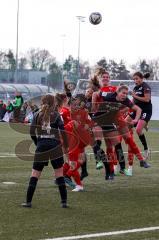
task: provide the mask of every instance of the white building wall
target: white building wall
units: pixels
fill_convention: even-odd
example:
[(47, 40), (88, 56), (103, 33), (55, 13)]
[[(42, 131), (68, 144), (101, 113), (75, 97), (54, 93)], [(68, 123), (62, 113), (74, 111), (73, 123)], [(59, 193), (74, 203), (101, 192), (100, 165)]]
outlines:
[(29, 76), (28, 83), (31, 84), (42, 84), (42, 78), (48, 79), (47, 78), (47, 72), (43, 71), (45, 72), (41, 71), (29, 71)]

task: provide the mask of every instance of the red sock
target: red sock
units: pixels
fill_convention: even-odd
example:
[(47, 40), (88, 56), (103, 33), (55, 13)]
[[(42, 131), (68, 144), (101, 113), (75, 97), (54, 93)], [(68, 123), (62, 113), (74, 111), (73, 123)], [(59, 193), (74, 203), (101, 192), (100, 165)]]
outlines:
[(138, 159), (138, 160), (142, 161), (140, 160), (144, 160), (144, 159), (140, 151), (140, 150), (134, 141), (133, 137), (132, 136), (130, 137), (125, 140), (126, 144), (128, 144), (131, 149), (132, 153), (135, 154)]
[(64, 163), (63, 168), (63, 175), (66, 176), (66, 174), (68, 171), (70, 167), (68, 163)]
[(82, 183), (80, 179), (80, 175), (78, 171), (79, 170), (74, 170), (73, 173), (72, 177), (73, 177), (75, 182), (76, 182), (77, 185), (81, 185), (82, 187)]
[(134, 155), (131, 150), (130, 146), (128, 144), (128, 158), (129, 166), (133, 166)]
[(78, 171), (78, 170), (80, 167), (81, 166), (79, 162), (77, 161), (72, 161), (74, 162), (76, 166), (75, 165), (74, 169), (70, 169), (72, 168), (70, 167), (66, 174), (68, 177), (73, 177), (74, 180), (77, 185), (82, 185), (82, 183), (80, 179), (80, 175)]
[(67, 173), (68, 178), (69, 177), (73, 177), (74, 180), (77, 185), (82, 185), (82, 183), (80, 179), (80, 175), (78, 171), (79, 170), (73, 170), (69, 169)]

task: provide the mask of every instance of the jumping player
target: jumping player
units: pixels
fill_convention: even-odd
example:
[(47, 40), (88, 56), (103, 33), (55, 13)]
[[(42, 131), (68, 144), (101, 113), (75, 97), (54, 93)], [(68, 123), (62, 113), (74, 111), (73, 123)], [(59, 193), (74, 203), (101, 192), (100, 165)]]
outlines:
[(136, 155), (136, 156), (140, 162), (140, 166), (143, 167), (147, 168), (149, 166), (148, 165), (145, 160), (135, 142), (130, 133), (127, 123), (124, 118), (123, 115), (124, 112), (127, 111), (127, 108), (132, 109), (136, 114), (136, 116), (134, 120), (133, 121), (134, 124), (136, 124), (140, 118), (141, 113), (141, 109), (136, 105), (129, 100), (127, 96), (128, 96), (128, 90), (129, 90), (127, 86), (120, 86), (116, 92), (111, 94), (106, 95), (108, 96), (103, 97), (104, 102), (110, 102), (112, 108), (112, 104), (119, 104), (116, 106), (120, 108), (119, 109), (116, 113), (114, 112), (113, 122), (116, 124), (119, 135), (121, 135), (125, 141), (125, 142), (130, 148), (133, 154)]
[[(143, 132), (143, 129), (147, 127), (147, 125), (151, 118), (152, 114), (151, 92), (151, 90), (150, 86), (143, 80), (149, 78), (150, 74), (148, 73), (144, 75), (140, 72), (136, 72), (133, 76), (133, 79), (136, 85), (134, 88), (132, 93), (133, 101), (136, 105), (140, 107), (142, 111), (141, 116), (139, 120), (136, 125), (136, 131), (142, 144), (144, 148), (144, 155), (147, 159), (149, 155), (148, 145), (147, 144), (146, 138)], [(130, 116), (133, 120), (135, 118), (135, 114), (133, 111), (130, 115)]]
[[(111, 124), (108, 126), (104, 126), (104, 131), (107, 132), (107, 138), (105, 138), (106, 143), (107, 147), (107, 154), (109, 159), (111, 159), (112, 160), (108, 162), (114, 162), (115, 166), (117, 165), (116, 157), (116, 155), (120, 165), (120, 171), (123, 175), (125, 171), (125, 160), (124, 156), (120, 139), (115, 137), (114, 134), (115, 127)], [(115, 92), (117, 88), (116, 86), (111, 86), (110, 83), (110, 76), (108, 72), (104, 69), (101, 68), (97, 73), (99, 79), (98, 83), (99, 82), (100, 87), (99, 91), (94, 93), (92, 98), (93, 106), (93, 111), (97, 111), (103, 101), (103, 96), (106, 96), (108, 93)], [(111, 168), (112, 176), (113, 178), (114, 171), (114, 167), (112, 164)], [(112, 139), (113, 143), (114, 141), (113, 146), (115, 146), (115, 153), (112, 146), (112, 143), (108, 140), (111, 139)]]

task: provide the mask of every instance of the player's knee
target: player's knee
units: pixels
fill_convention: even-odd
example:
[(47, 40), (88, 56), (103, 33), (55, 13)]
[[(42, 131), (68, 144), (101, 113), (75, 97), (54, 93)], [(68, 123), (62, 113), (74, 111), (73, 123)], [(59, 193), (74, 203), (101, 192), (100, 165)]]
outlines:
[(39, 179), (41, 175), (41, 171), (40, 171), (33, 169), (32, 168), (32, 172), (31, 177), (34, 177), (38, 179), (38, 177)]
[(139, 136), (142, 135), (142, 128), (136, 128), (136, 132)]
[[(55, 176), (56, 178), (63, 177), (63, 167), (53, 170), (55, 171)], [(66, 172), (68, 171), (67, 169)], [(69, 168), (68, 167), (68, 169), (69, 169)]]

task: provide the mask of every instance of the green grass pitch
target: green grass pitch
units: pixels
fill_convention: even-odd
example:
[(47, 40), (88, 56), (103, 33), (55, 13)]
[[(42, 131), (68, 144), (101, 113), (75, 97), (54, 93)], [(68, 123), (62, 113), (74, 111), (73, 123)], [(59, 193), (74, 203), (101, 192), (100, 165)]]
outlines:
[[(87, 234), (122, 230), (146, 227), (159, 226), (159, 153), (152, 153), (150, 162), (153, 166), (149, 169), (144, 169), (139, 167), (139, 163), (135, 160), (133, 177), (117, 176), (113, 182), (106, 182), (104, 179), (104, 172), (95, 170), (95, 162), (93, 156), (88, 162), (89, 177), (84, 181), (85, 191), (78, 193), (72, 192), (68, 187), (68, 198), (70, 209), (61, 209), (57, 187), (53, 184), (53, 172), (51, 166), (45, 168), (33, 199), (33, 209), (23, 209), (20, 205), (25, 199), (26, 190), (31, 172), (32, 161), (24, 161), (7, 154), (14, 154), (16, 145), (21, 141), (29, 138), (28, 134), (20, 133), (17, 132), (5, 124), (0, 124), (0, 240), (35, 240), (66, 236)], [(102, 237), (97, 239), (118, 240), (155, 240), (159, 239), (159, 230), (152, 232), (136, 233), (110, 237)], [(159, 132), (155, 130), (147, 132), (147, 138), (152, 151), (159, 151)], [(159, 128), (159, 123), (152, 121), (150, 125), (154, 128)], [(2, 182), (15, 182), (15, 185), (6, 185)], [(20, 131), (23, 132), (24, 128), (20, 126)], [(21, 149), (22, 154), (26, 149)]]

